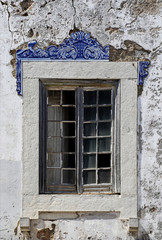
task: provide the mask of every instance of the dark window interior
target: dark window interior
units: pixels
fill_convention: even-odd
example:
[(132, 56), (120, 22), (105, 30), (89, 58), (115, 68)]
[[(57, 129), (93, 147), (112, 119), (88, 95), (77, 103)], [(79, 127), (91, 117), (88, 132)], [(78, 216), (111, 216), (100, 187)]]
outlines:
[(112, 139), (112, 124), (113, 114), (112, 115), (113, 106), (112, 95), (113, 89), (81, 88), (77, 89), (47, 90), (41, 83), (40, 88), (40, 142), (40, 193), (47, 193), (78, 192), (78, 190), (91, 186), (96, 188), (112, 184), (112, 147), (111, 143)]

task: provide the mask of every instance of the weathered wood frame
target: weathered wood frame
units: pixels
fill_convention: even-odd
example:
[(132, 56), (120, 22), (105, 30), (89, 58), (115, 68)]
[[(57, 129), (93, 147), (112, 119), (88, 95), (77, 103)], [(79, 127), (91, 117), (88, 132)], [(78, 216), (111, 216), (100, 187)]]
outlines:
[[(120, 193), (120, 150), (116, 143), (120, 143), (119, 135), (120, 113), (119, 105), (120, 101), (120, 86), (119, 81), (101, 80), (86, 80), (86, 84), (84, 80), (76, 81), (72, 79), (68, 80), (69, 79), (54, 80), (56, 79), (41, 79), (39, 84), (40, 88), (39, 93), (39, 153), (39, 179), (40, 187), (39, 189), (40, 193), (83, 193), (83, 191), (90, 192), (115, 193)], [(46, 144), (47, 138), (46, 134), (47, 128), (47, 108), (46, 104), (47, 94), (46, 92), (49, 90), (57, 90), (67, 90), (71, 89), (76, 90), (76, 117), (75, 115), (76, 123), (76, 160), (76, 168), (77, 174), (76, 189), (72, 186), (68, 185), (57, 186), (57, 191), (46, 191)], [(83, 115), (82, 111), (83, 105), (82, 99), (83, 89), (85, 90), (92, 89), (98, 90), (107, 89), (112, 89), (112, 94), (111, 98), (112, 106), (111, 133), (111, 167), (110, 165), (111, 173), (111, 183), (105, 184), (97, 184), (83, 185), (82, 179), (83, 177), (82, 163), (83, 159), (83, 154), (81, 150), (81, 146), (83, 146), (83, 142), (82, 136), (83, 130), (82, 126), (83, 122)]]

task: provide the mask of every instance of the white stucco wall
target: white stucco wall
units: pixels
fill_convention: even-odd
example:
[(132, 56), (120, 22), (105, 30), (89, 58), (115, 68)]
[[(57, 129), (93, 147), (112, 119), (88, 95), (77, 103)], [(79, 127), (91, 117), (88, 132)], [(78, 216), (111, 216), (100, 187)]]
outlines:
[[(162, 2), (159, 0), (114, 0), (110, 1), (102, 0), (57, 0), (53, 1), (49, 0), (29, 0), (25, 1), (17, 0), (1, 0), (0, 6), (0, 83), (0, 160), (0, 239), (5, 240), (14, 240), (23, 239), (22, 235), (19, 231), (18, 222), (22, 213), (21, 203), (22, 199), (21, 183), (22, 165), (22, 98), (16, 94), (15, 61), (15, 55), (16, 49), (25, 48), (29, 41), (36, 39), (42, 48), (52, 44), (60, 44), (74, 30), (80, 30), (87, 31), (103, 45), (110, 44), (110, 61), (134, 61), (144, 59), (148, 59), (152, 62), (149, 71), (149, 75), (145, 81), (143, 88), (138, 98), (139, 130), (138, 173), (138, 215), (140, 220), (138, 240), (162, 240), (162, 235), (160, 167), (162, 163), (162, 144), (161, 135), (162, 123), (161, 119), (162, 113), (161, 81), (162, 71), (161, 65), (162, 59), (162, 32), (161, 27), (162, 17)], [(127, 233), (128, 229), (128, 225), (127, 221), (123, 222), (116, 216), (98, 216), (94, 214), (93, 217), (85, 216), (80, 216), (71, 219), (69, 215), (65, 220), (62, 216), (55, 221), (37, 220), (32, 220), (32, 227), (31, 236), (26, 236), (27, 239), (40, 239), (46, 228), (46, 240), (50, 234), (53, 239), (77, 239), (128, 240), (136, 238)], [(52, 237), (54, 226), (50, 224), (56, 224), (54, 237)], [(36, 233), (39, 229), (40, 233)]]

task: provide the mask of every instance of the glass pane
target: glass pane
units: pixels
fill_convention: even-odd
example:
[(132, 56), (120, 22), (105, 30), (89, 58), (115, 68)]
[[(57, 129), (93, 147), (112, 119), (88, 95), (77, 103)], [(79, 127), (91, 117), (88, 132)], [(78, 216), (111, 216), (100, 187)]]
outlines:
[(61, 171), (58, 167), (58, 169), (47, 169), (47, 186), (55, 184), (61, 184)]
[(61, 136), (61, 130), (60, 123), (58, 122), (48, 122), (48, 136)]
[(101, 136), (111, 135), (111, 122), (105, 122), (107, 123), (103, 122), (105, 123), (98, 123), (98, 135)]
[(96, 171), (92, 170), (88, 170), (90, 171), (83, 171), (83, 183), (85, 184), (89, 184), (96, 183)]
[(61, 138), (57, 137), (49, 137), (47, 140), (47, 151), (50, 152), (61, 152)]
[(111, 171), (109, 170), (99, 170), (98, 173), (98, 183), (110, 183), (111, 175)]
[(98, 152), (101, 152), (110, 151), (111, 139), (112, 138), (101, 138), (99, 139), (98, 140)]
[(63, 115), (62, 120), (70, 120), (68, 121), (72, 120), (70, 121), (75, 121), (75, 108), (73, 107), (64, 107), (63, 109), (62, 107)]
[(73, 154), (64, 154), (63, 156), (63, 160), (62, 167), (65, 168), (75, 168), (75, 155)]
[(57, 120), (57, 121), (62, 119), (62, 108), (60, 107), (49, 107), (48, 105), (48, 120)]
[(84, 104), (87, 105), (91, 105), (96, 104), (96, 101), (97, 91), (85, 91), (84, 94)]
[(106, 167), (110, 167), (111, 165), (111, 154), (98, 154), (98, 168)]
[(111, 119), (111, 107), (99, 107), (99, 120), (107, 120)]
[(75, 136), (75, 123), (63, 123), (63, 136)]
[(63, 170), (63, 183), (71, 184), (75, 184), (75, 170)]
[(96, 134), (96, 124), (94, 123), (87, 123), (89, 124), (84, 124), (84, 136), (95, 136)]
[(64, 150), (62, 151), (67, 152), (75, 152), (75, 139), (73, 138), (66, 138), (68, 139), (64, 139)]
[(88, 154), (84, 155), (83, 156), (83, 168), (95, 168), (96, 166), (96, 155), (94, 154), (88, 155), (90, 154), (86, 155)]
[(111, 104), (111, 90), (102, 90), (100, 91), (99, 92), (99, 104)]
[(58, 90), (54, 91), (48, 91), (48, 104), (53, 105), (60, 105), (61, 93), (61, 91), (56, 91)]
[(47, 166), (48, 167), (60, 167), (60, 153), (48, 153)]
[(96, 152), (96, 139), (84, 139), (84, 152)]
[(89, 121), (96, 120), (96, 109), (94, 106), (93, 108), (89, 107), (90, 108), (84, 108), (84, 121)]
[(61, 104), (67, 104), (68, 105), (72, 104), (75, 105), (75, 91), (63, 91), (63, 103)]

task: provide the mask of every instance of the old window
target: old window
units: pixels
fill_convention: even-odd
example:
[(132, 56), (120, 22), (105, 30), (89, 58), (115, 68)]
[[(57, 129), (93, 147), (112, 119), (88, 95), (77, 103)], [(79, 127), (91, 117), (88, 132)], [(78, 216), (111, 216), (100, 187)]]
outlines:
[(97, 86), (96, 81), (91, 81), (90, 84), (86, 80), (86, 87), (80, 83), (79, 87), (74, 80), (72, 85), (67, 85), (64, 80), (64, 87), (58, 86), (49, 86), (40, 82), (40, 193), (84, 192), (85, 191), (117, 192), (117, 184), (119, 187), (119, 161), (117, 153), (118, 149), (115, 142), (117, 131), (117, 126), (116, 117), (117, 113), (116, 104), (116, 100), (120, 97), (116, 95), (117, 89), (117, 81), (104, 83), (101, 81)]
[[(22, 66), (23, 71), (22, 76), (23, 81), (22, 114), (23, 118), (22, 133), (23, 138), (22, 165), (23, 170), (22, 179), (23, 186), (22, 191), (22, 217), (27, 217), (35, 219), (47, 213), (88, 212), (116, 212), (120, 213), (120, 218), (127, 219), (137, 217), (137, 86), (138, 82), (137, 77), (137, 63), (133, 62), (81, 61), (46, 61), (42, 62), (38, 61), (23, 61)], [(65, 144), (61, 151), (58, 149), (56, 154), (58, 158), (54, 165), (52, 155), (47, 158), (46, 137), (49, 131), (49, 138), (60, 139), (61, 144)], [(70, 109), (65, 113), (61, 116), (68, 117), (73, 117), (71, 108), (75, 108), (75, 120), (63, 119), (47, 119), (48, 114), (47, 111), (48, 105), (53, 105), (48, 108), (58, 109), (55, 117), (59, 118), (59, 110)], [(105, 139), (108, 143), (110, 128), (103, 126), (111, 123), (111, 152), (108, 150), (99, 152), (99, 139)], [(50, 179), (46, 176), (47, 166), (47, 162), (51, 172), (53, 171), (51, 167), (56, 167), (60, 172), (55, 181), (52, 178), (52, 188), (48, 190), (46, 186), (51, 186)], [(111, 91), (111, 119), (101, 119), (104, 115), (104, 109), (109, 109), (110, 107), (108, 100)], [(100, 174), (100, 171), (111, 171), (111, 180), (105, 183), (104, 174)], [(70, 140), (75, 141), (75, 153), (67, 149)], [(71, 181), (75, 178), (76, 185), (69, 195), (68, 187), (73, 188)], [(58, 195), (54, 189), (54, 183), (60, 178), (61, 185), (57, 184)], [(75, 161), (68, 162), (68, 155), (75, 156)], [(96, 119), (88, 119), (94, 116), (92, 111), (96, 111)], [(109, 165), (105, 165), (104, 153), (108, 160), (106, 164), (111, 164), (109, 169)], [(75, 177), (69, 177), (69, 171), (73, 171)], [(94, 141), (96, 144), (96, 152), (92, 149)], [(105, 101), (104, 91), (109, 94)], [(66, 164), (68, 165), (63, 165), (63, 159), (67, 159)], [(101, 143), (100, 147), (109, 146)], [(39, 177), (39, 169), (43, 169)], [(60, 128), (53, 126), (61, 124)], [(111, 163), (108, 161), (111, 153)], [(95, 177), (90, 171), (95, 171)], [(97, 182), (88, 184), (92, 180)], [(86, 142), (86, 147), (84, 148), (84, 141)], [(72, 102), (67, 102), (69, 98)], [(64, 187), (64, 191), (59, 190)], [(51, 193), (49, 194), (39, 194), (41, 193)], [(86, 115), (84, 120), (84, 111)], [(40, 128), (42, 131), (39, 135)], [(91, 152), (87, 152), (91, 148)], [(95, 162), (96, 165), (91, 165)]]

